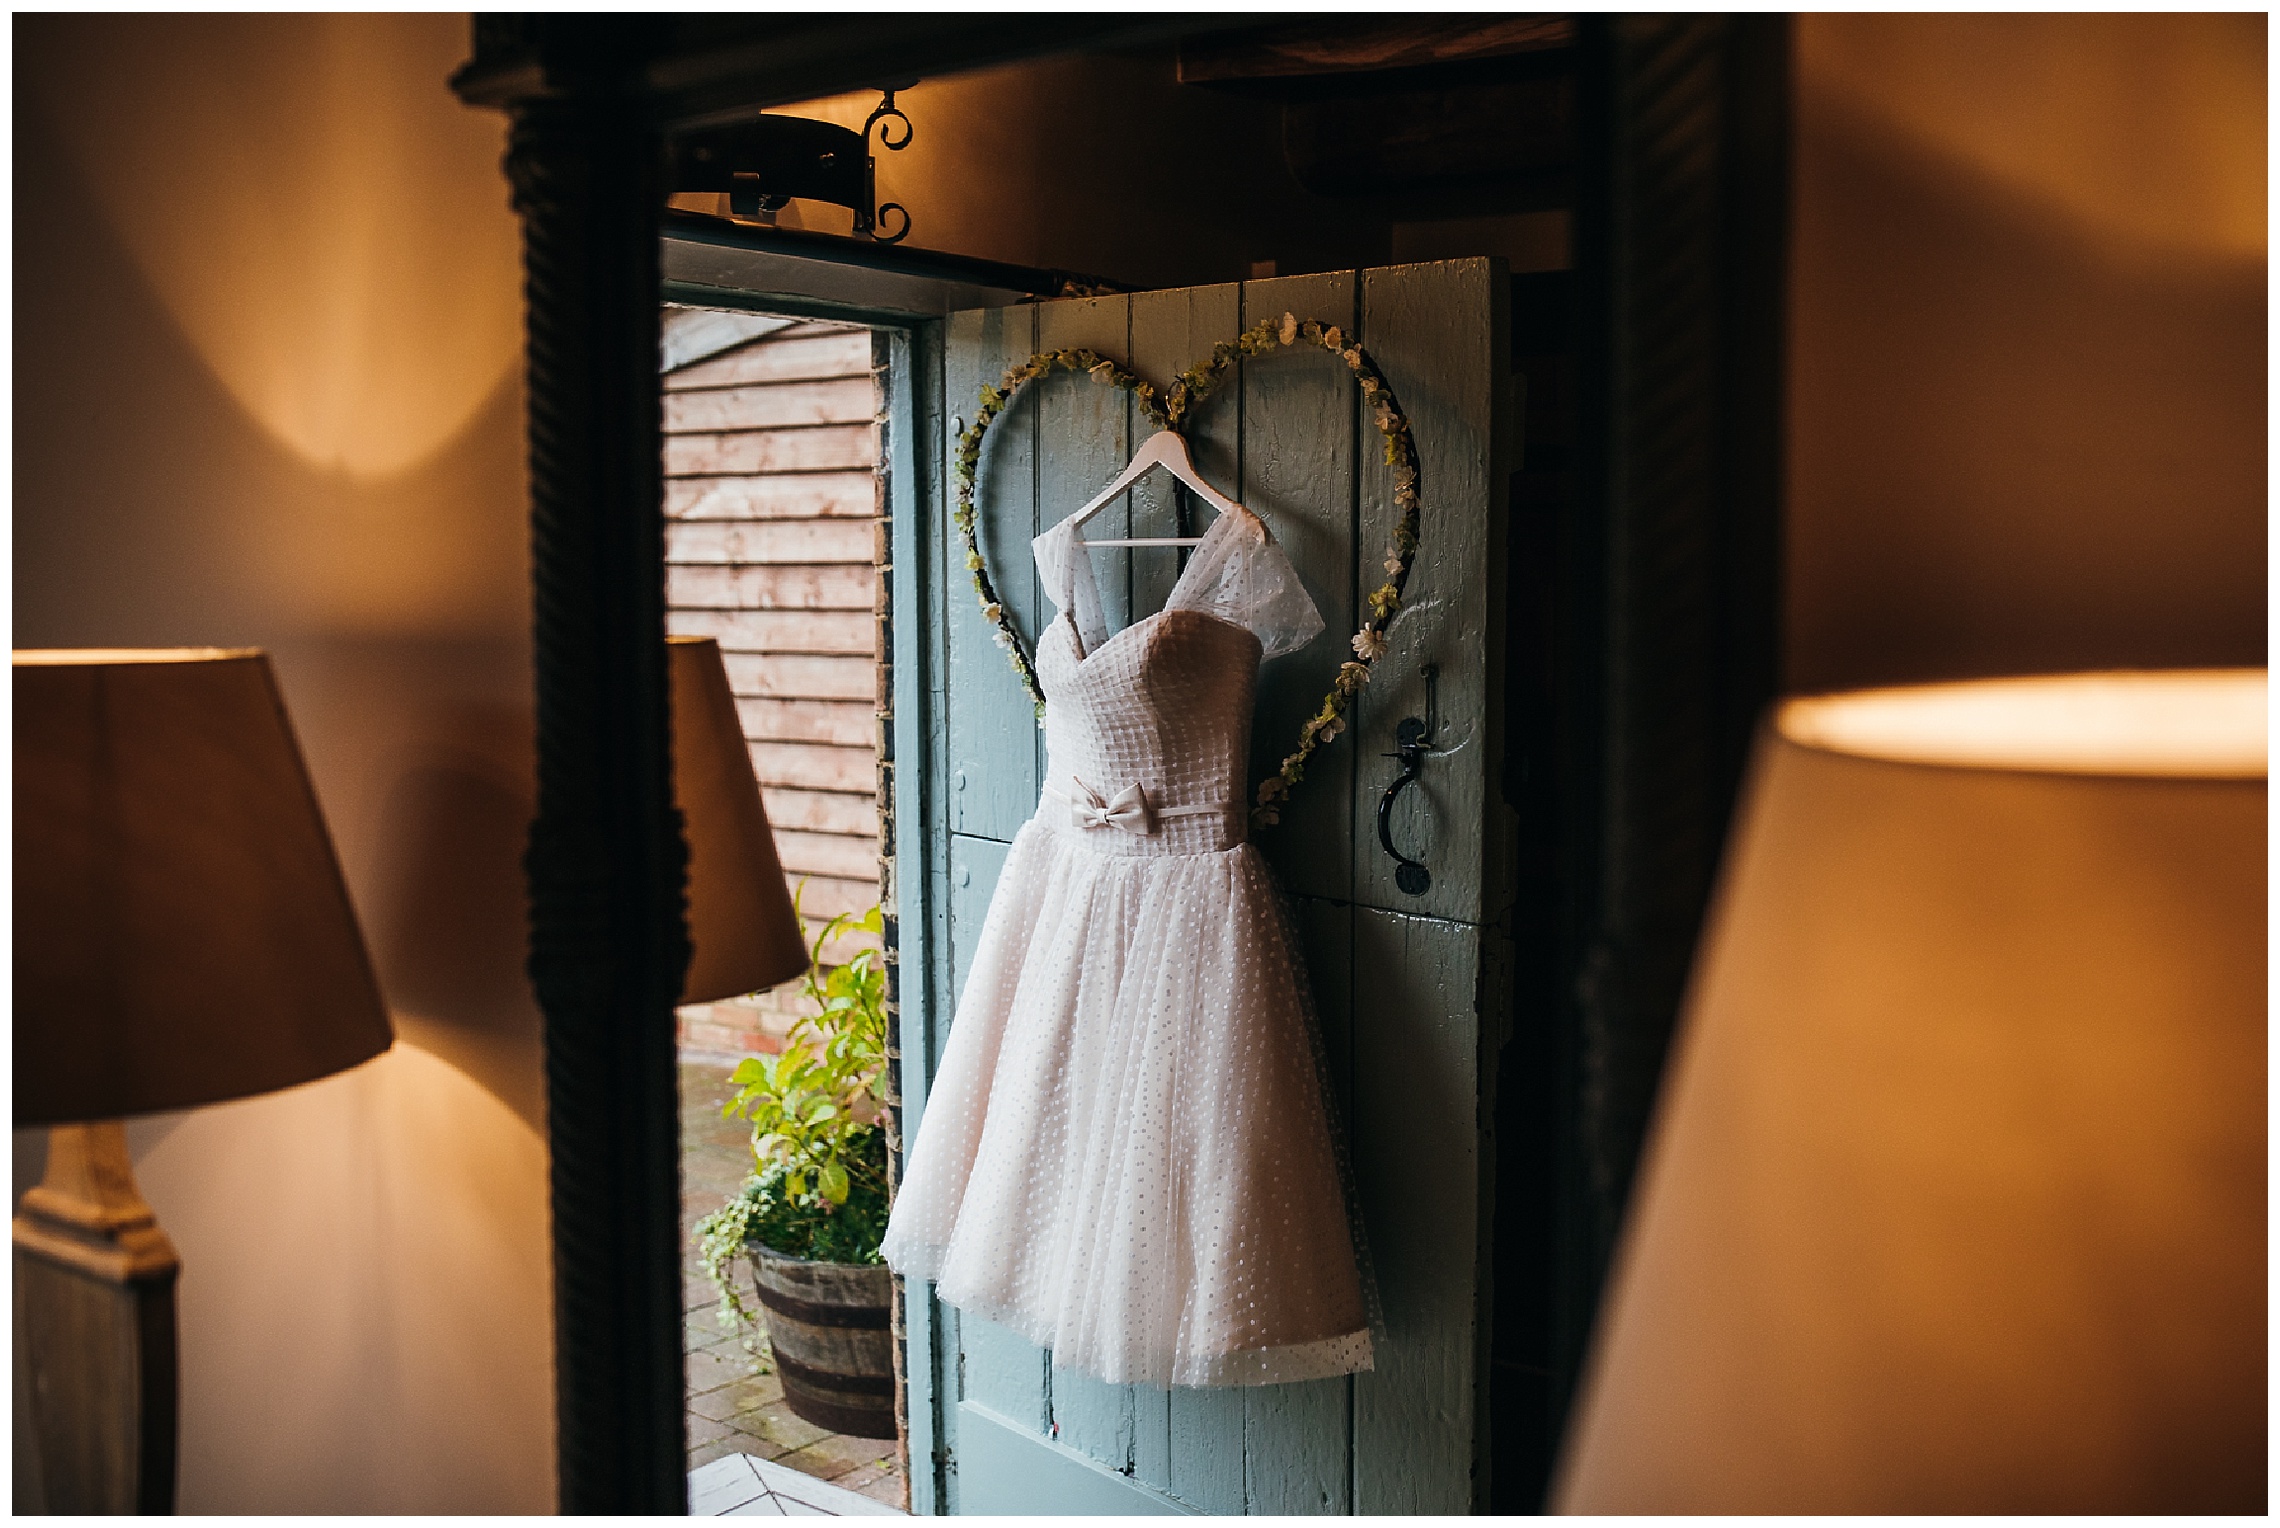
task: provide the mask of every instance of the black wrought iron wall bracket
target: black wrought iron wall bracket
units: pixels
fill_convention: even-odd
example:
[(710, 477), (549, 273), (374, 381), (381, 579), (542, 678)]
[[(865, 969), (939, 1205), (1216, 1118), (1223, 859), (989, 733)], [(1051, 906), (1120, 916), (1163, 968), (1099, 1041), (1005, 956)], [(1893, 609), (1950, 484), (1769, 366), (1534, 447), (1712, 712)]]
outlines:
[(915, 130), (906, 114), (894, 103), (897, 90), (909, 88), (907, 83), (882, 90), (882, 99), (858, 132), (829, 122), (765, 112), (744, 120), (677, 133), (670, 143), (672, 190), (687, 193), (727, 193), (735, 216), (773, 215), (795, 197), (847, 206), (853, 214), (853, 233), (886, 245), (901, 241), (910, 231), (910, 215), (900, 204), (876, 202), (876, 161), (870, 150), (875, 127), (879, 147), (893, 153), (908, 146)]
[[(910, 120), (895, 103), (897, 88), (883, 89), (881, 102), (866, 119), (861, 135), (867, 147), (874, 126), (878, 127), (878, 146), (890, 152), (897, 152), (908, 146), (915, 132)], [(879, 205), (874, 215), (857, 209), (857, 233), (868, 232), (878, 242), (890, 244), (898, 242), (908, 234), (910, 227), (909, 213), (898, 203), (888, 202)], [(890, 212), (900, 217), (899, 225), (890, 233), (881, 231)], [(875, 158), (866, 158), (873, 172), (870, 194), (875, 197)], [(894, 127), (899, 122), (901, 129), (900, 138), (893, 136)]]
[(1399, 890), (1410, 895), (1422, 895), (1431, 887), (1431, 873), (1424, 864), (1405, 855), (1394, 843), (1391, 822), (1393, 808), (1402, 790), (1418, 779), (1424, 755), (1432, 751), (1432, 740), (1437, 724), (1437, 666), (1429, 664), (1423, 668), (1427, 697), (1425, 718), (1411, 717), (1403, 719), (1396, 727), (1396, 751), (1383, 756), (1401, 761), (1402, 770), (1380, 797), (1376, 818), (1380, 845), (1396, 863), (1395, 882)]

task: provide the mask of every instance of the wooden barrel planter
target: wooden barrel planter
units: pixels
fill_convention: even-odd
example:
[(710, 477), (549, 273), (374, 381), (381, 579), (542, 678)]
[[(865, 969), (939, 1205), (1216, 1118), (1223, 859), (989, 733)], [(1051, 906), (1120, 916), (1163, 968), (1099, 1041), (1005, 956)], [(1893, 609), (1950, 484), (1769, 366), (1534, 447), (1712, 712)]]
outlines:
[(797, 1416), (834, 1432), (869, 1438), (892, 1438), (897, 1436), (891, 1322), (892, 1274), (888, 1267), (827, 1263), (788, 1256), (754, 1243), (747, 1245), (759, 1301), (764, 1308), (772, 1353), (786, 1402)]

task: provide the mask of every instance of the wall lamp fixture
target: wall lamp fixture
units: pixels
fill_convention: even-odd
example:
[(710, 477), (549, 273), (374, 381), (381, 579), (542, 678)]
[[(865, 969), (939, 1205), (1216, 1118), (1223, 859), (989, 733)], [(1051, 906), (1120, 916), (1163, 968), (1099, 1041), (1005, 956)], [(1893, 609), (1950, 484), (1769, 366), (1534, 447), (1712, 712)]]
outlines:
[(771, 113), (676, 134), (670, 144), (673, 190), (685, 193), (727, 193), (732, 213), (743, 217), (771, 216), (796, 197), (849, 207), (854, 215), (853, 233), (882, 244), (898, 243), (911, 227), (907, 210), (897, 203), (878, 204), (871, 134), (877, 128), (879, 147), (891, 152), (908, 147), (914, 130), (908, 117), (895, 103), (896, 93), (917, 83), (906, 81), (882, 90), (882, 99), (859, 131), (823, 121)]

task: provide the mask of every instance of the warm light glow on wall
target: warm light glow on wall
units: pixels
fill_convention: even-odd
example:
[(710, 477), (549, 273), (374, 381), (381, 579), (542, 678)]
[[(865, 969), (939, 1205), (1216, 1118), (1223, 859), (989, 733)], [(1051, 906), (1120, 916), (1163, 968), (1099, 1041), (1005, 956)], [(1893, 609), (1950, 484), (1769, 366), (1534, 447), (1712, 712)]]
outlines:
[(2166, 14), (1917, 16), (1859, 14), (1800, 18), (1798, 66), (1803, 85), (1838, 91), (1898, 128), (2020, 193), (2053, 204), (2100, 230), (2154, 249), (2189, 250), (2237, 258), (2261, 256), (2266, 248), (2266, 19), (2260, 14), (2183, 16)]
[[(115, 17), (76, 30), (70, 55), (24, 83), (143, 274), (223, 385), (265, 429), (311, 466), (367, 481), (410, 471), (452, 440), (507, 377), (519, 349), (515, 308), (498, 297), (515, 284), (516, 235), (498, 166), (501, 126), (490, 115), (445, 108), (448, 76), (467, 53), (465, 19), (451, 15), (318, 15), (295, 17)], [(186, 52), (202, 60), (196, 70), (178, 66)]]
[(1798, 743), (1871, 757), (1921, 763), (2076, 773), (2238, 778), (2261, 778), (2266, 770), (2267, 680), (2261, 669), (2176, 672), (2085, 674), (1897, 688), (1789, 701), (1777, 713), (1781, 733)]
[(184, 1406), (179, 1508), (186, 1513), (497, 1513), (549, 1509), (550, 1452), (527, 1441), (551, 1432), (544, 1136), (449, 1064), (406, 1042), (391, 1051), (356, 1071), (266, 1097), (138, 1122), (129, 1129), (144, 1190), (175, 1237), (187, 1270), (180, 1287), (183, 1375), (195, 1394), (228, 1401)]

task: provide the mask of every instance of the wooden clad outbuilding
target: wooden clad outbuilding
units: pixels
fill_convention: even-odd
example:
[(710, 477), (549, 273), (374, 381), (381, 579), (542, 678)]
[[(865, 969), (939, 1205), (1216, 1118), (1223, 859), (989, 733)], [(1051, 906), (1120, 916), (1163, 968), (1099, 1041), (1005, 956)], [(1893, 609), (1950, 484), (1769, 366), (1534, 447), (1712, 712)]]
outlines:
[[(879, 899), (876, 724), (880, 670), (877, 651), (880, 393), (872, 368), (872, 335), (862, 327), (695, 308), (672, 308), (666, 316), (662, 366), (669, 631), (720, 640), (780, 857), (813, 929), (836, 913), (866, 909)], [(789, 993), (683, 1011), (683, 1046), (727, 1053), (767, 1047), (792, 1010)]]

